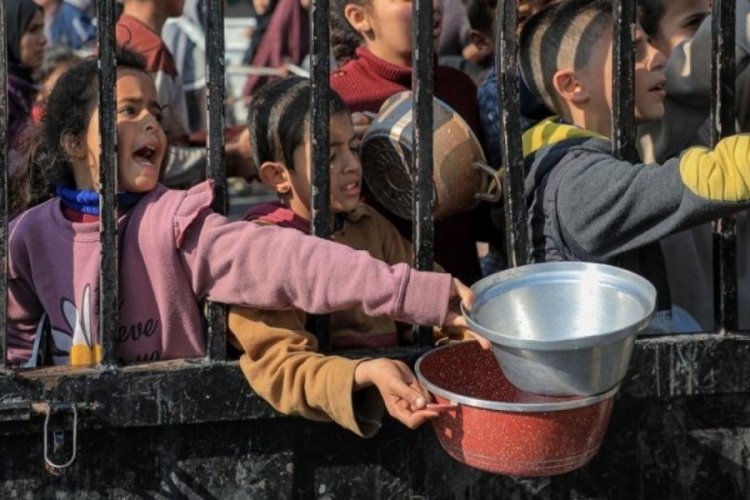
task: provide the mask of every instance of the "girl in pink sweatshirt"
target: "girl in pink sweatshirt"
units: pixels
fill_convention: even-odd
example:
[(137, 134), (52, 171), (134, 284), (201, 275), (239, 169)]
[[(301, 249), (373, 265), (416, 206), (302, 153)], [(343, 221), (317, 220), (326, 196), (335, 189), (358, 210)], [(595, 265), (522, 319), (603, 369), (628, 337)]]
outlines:
[[(116, 343), (121, 363), (204, 356), (205, 344), (200, 304), (205, 300), (266, 309), (298, 308), (319, 314), (358, 306), (371, 315), (388, 315), (398, 320), (431, 325), (465, 325), (464, 319), (448, 303), (456, 295), (468, 303), (472, 292), (446, 274), (415, 271), (405, 264), (389, 266), (360, 252), (289, 229), (259, 226), (248, 222), (232, 222), (211, 210), (212, 190), (208, 181), (188, 191), (169, 190), (159, 184), (167, 145), (160, 121), (162, 113), (152, 78), (145, 72), (142, 60), (131, 52), (118, 53), (116, 119), (119, 191), (120, 321)], [(101, 353), (98, 329), (99, 291), (99, 233), (98, 206), (100, 133), (99, 128), (97, 61), (89, 58), (64, 74), (51, 94), (27, 172), (44, 183), (31, 198), (52, 197), (17, 216), (9, 226), (8, 361), (17, 366), (31, 359), (35, 340), (44, 334), (50, 342), (51, 363), (80, 365), (99, 362)]]

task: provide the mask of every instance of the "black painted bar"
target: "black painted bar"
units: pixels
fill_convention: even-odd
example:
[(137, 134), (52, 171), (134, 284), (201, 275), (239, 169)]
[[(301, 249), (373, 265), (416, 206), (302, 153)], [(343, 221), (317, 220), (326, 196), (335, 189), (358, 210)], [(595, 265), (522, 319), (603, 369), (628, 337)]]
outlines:
[[(714, 0), (712, 16), (711, 113), (712, 128), (711, 145), (715, 146), (720, 139), (735, 132), (734, 106), (735, 64), (735, 0)], [(729, 216), (713, 223), (714, 305), (715, 329), (720, 332), (735, 331), (738, 327), (738, 313), (735, 216)]]
[(496, 37), (495, 64), (498, 69), (497, 88), (499, 99), (501, 166), (492, 165), (493, 168), (507, 167), (506, 174), (503, 185), (507, 251), (510, 266), (515, 267), (529, 262), (529, 245), (526, 210), (524, 196), (524, 174), (522, 140), (522, 130), (520, 118), (520, 101), (518, 85), (519, 77), (518, 64), (517, 1), (498, 2), (496, 14)]
[[(434, 54), (433, 45), (433, 26), (434, 16), (432, 0), (415, 0), (412, 5), (412, 38), (414, 42), (412, 64), (413, 114), (414, 125), (413, 136), (414, 151), (411, 176), (412, 182), (412, 240), (415, 246), (415, 265), (418, 270), (432, 270), (434, 257), (434, 224), (433, 217), (434, 197), (433, 174), (433, 67)], [(433, 343), (432, 328), (420, 328), (417, 343), (419, 348), (431, 347)]]
[(5, 371), (7, 344), (7, 237), (7, 229), (8, 157), (8, 114), (7, 71), (8, 65), (7, 54), (6, 23), (6, 7), (5, 2), (0, 2), (0, 76), (0, 115), (0, 256), (0, 371)]
[[(310, 116), (311, 151), (313, 164), (311, 186), (312, 234), (322, 238), (330, 238), (331, 234), (329, 140), (329, 101), (330, 97), (329, 76), (330, 71), (329, 10), (329, 0), (315, 0), (310, 3), (311, 41), (311, 91)], [(324, 351), (330, 351), (330, 323), (328, 315), (315, 315), (308, 323), (318, 341), (320, 349)]]
[(116, 100), (115, 47), (115, 0), (101, 0), (98, 5), (99, 75), (99, 123), (101, 138), (100, 167), (100, 235), (101, 239), (99, 329), (103, 353), (102, 365), (109, 367), (116, 366), (117, 330), (119, 319), (119, 268), (118, 263), (116, 191), (117, 187), (118, 171), (116, 148), (115, 107)]
[(634, 56), (632, 32), (635, 21), (635, 0), (613, 0), (613, 7), (614, 24), (612, 56), (613, 60), (612, 133), (612, 140), (613, 154), (620, 159), (636, 162), (639, 157), (635, 144), (636, 132), (634, 120), (634, 68), (635, 60)]
[[(226, 214), (228, 201), (225, 168), (225, 156), (224, 152), (225, 142), (224, 131), (225, 127), (224, 110), (225, 77), (224, 70), (224, 1), (206, 2), (206, 42), (208, 114), (208, 152), (207, 177), (214, 180), (213, 188), (214, 196), (212, 207), (217, 213)], [(212, 360), (226, 360), (226, 331), (227, 327), (226, 306), (209, 302), (206, 308), (207, 330), (207, 357)]]

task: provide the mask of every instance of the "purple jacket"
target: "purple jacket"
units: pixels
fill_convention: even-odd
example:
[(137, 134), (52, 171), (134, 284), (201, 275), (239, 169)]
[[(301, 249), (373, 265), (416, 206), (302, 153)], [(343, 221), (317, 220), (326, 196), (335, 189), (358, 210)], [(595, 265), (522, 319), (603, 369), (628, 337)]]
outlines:
[[(452, 279), (446, 274), (415, 271), (405, 264), (389, 266), (360, 251), (283, 228), (231, 221), (211, 211), (212, 187), (207, 181), (188, 191), (170, 190), (161, 186), (146, 195), (119, 219), (121, 279), (118, 357), (124, 362), (204, 356), (206, 350), (199, 303), (205, 299), (223, 303), (266, 309), (298, 308), (317, 314), (358, 307), (371, 315), (388, 315), (397, 320), (428, 325), (441, 325), (447, 314)], [(59, 199), (53, 199), (28, 211), (12, 221), (9, 230), (9, 301), (8, 356), (11, 364), (19, 364), (30, 356), (36, 329), (44, 311), (49, 315), (54, 343), (55, 363), (66, 363), (71, 344), (98, 342), (99, 254), (99, 223), (73, 223), (63, 216)]]

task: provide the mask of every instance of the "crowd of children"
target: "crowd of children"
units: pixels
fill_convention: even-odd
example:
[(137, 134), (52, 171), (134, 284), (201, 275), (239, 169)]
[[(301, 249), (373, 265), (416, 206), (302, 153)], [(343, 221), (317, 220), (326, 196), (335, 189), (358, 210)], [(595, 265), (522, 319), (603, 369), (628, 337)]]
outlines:
[[(354, 360), (318, 352), (317, 338), (306, 329), (307, 313), (330, 313), (332, 349), (393, 347), (410, 342), (411, 324), (432, 325), (438, 337), (473, 338), (456, 304), (471, 305), (470, 285), (482, 276), (505, 268), (503, 204), (486, 205), (436, 221), (434, 246), (437, 273), (412, 269), (411, 227), (378, 202), (364, 183), (358, 147), (372, 116), (392, 94), (412, 88), (412, 3), (387, 0), (331, 0), (330, 22), (333, 69), (330, 78), (330, 194), (332, 242), (310, 237), (311, 195), (310, 81), (302, 77), (250, 78), (246, 87), (249, 103), (246, 129), (227, 145), (227, 174), (261, 182), (278, 200), (253, 206), (236, 222), (211, 211), (212, 184), (204, 180), (205, 150), (195, 142), (206, 126), (204, 1), (123, 0), (117, 24), (116, 115), (121, 305), (117, 352), (122, 363), (205, 356), (201, 305), (208, 300), (230, 305), (227, 334), (252, 389), (279, 411), (337, 423), (364, 437), (376, 433), (384, 411), (411, 428), (437, 415), (408, 365), (384, 357)], [(750, 300), (746, 247), (750, 222), (742, 211), (750, 207), (750, 136), (731, 135), (709, 149), (710, 80), (705, 70), (710, 53), (710, 1), (638, 0), (639, 23), (635, 29), (634, 110), (642, 161), (628, 163), (612, 155), (612, 3), (607, 0), (520, 1), (520, 99), (530, 263), (558, 260), (605, 261), (648, 277), (658, 290), (657, 315), (649, 330), (658, 333), (712, 330), (712, 287), (709, 221), (739, 213), (740, 301)], [(12, 215), (9, 230), (8, 360), (12, 365), (93, 364), (102, 358), (98, 333), (99, 185), (98, 71), (94, 48), (95, 28), (86, 11), (65, 1), (7, 0), (8, 106)], [(482, 68), (481, 76), (434, 62), (434, 95), (456, 110), (480, 139), (491, 167), (500, 168), (497, 72), (493, 60), (496, 0), (466, 0), (460, 20), (454, 3), (434, 0), (434, 43)], [(301, 63), (308, 50), (308, 0), (253, 3), (263, 16), (249, 62), (267, 67)], [(750, 0), (736, 0), (737, 123), (741, 130), (750, 125), (747, 112)], [(480, 268), (480, 242), (491, 243)], [(741, 328), (750, 325), (749, 311), (741, 316)], [(443, 24), (456, 27), (443, 39)]]

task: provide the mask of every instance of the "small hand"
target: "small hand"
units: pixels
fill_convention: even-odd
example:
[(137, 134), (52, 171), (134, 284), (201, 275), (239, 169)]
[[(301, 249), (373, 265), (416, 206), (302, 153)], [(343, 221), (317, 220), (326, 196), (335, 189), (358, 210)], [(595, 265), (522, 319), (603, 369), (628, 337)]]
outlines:
[(438, 412), (425, 409), (427, 404), (430, 400), (430, 396), (419, 384), (416, 378), (409, 368), (402, 362), (385, 358), (380, 358), (361, 362), (355, 371), (355, 385), (361, 387), (375, 384), (383, 399), (388, 413), (409, 428), (414, 430), (427, 420), (438, 416)]
[(462, 283), (459, 279), (453, 278), (453, 283), (452, 298), (449, 311), (444, 324), (442, 328), (454, 335), (468, 335), (478, 341), (482, 349), (489, 350), (491, 346), (490, 342), (476, 333), (469, 329), (465, 317), (461, 314), (460, 304), (463, 304), (465, 310), (470, 310), (474, 300), (474, 295), (471, 289)]

